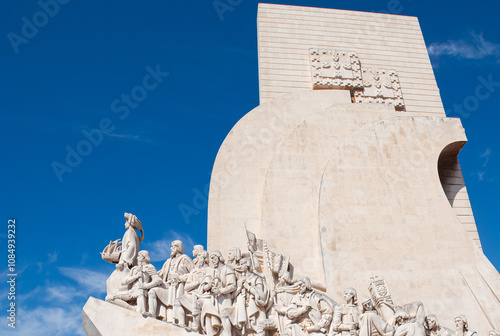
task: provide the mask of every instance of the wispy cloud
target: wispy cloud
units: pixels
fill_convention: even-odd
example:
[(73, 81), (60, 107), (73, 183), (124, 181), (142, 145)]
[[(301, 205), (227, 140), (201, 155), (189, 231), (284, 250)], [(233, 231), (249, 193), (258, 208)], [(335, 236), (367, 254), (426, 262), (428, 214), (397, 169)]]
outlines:
[(480, 59), (491, 56), (500, 57), (500, 44), (493, 43), (484, 39), (483, 33), (477, 34), (471, 31), (470, 36), (471, 38), (467, 41), (462, 39), (458, 40), (449, 40), (446, 42), (435, 42), (430, 44), (427, 49), (430, 55), (435, 57), (445, 55), (468, 59)]
[(484, 159), (483, 163), (483, 167), (486, 167), (487, 163), (488, 164), (490, 156), (491, 156), (491, 150), (492, 149), (488, 148), (481, 154), (480, 153), (480, 158), (482, 158)]
[(48, 259), (47, 263), (50, 264), (56, 262), (58, 258), (58, 252), (56, 251), (53, 252), (55, 253), (48, 253)]
[(111, 137), (122, 138), (122, 139), (135, 140), (140, 140), (140, 137), (137, 135), (120, 134), (112, 133), (104, 133), (107, 135)]
[[(16, 304), (18, 308), (17, 314), (18, 318), (15, 331), (15, 335), (29, 336), (34, 335), (59, 335), (64, 336), (85, 335), (81, 325), (81, 316), (82, 302), (86, 297), (76, 287), (46, 282), (45, 285), (38, 286), (31, 291), (25, 294), (17, 296)], [(28, 300), (35, 300), (41, 306), (29, 306)], [(10, 329), (5, 324), (0, 326), (0, 334), (4, 335), (3, 330)], [(6, 317), (3, 312), (0, 318), (3, 321), (7, 321)]]
[(487, 148), (485, 151), (478, 155), (482, 160), (483, 158), (482, 167), (483, 169), (477, 171), (476, 174), (478, 181), (491, 181), (494, 179), (486, 179), (486, 168), (490, 160), (490, 158), (492, 154), (491, 148)]
[(147, 144), (154, 144), (154, 140), (148, 139), (140, 135), (124, 134), (115, 133), (103, 132), (105, 134), (110, 137), (127, 140), (134, 141)]
[(85, 292), (86, 296), (94, 293), (98, 293), (98, 294), (106, 292), (106, 281), (109, 276), (109, 274), (102, 273), (82, 268), (74, 267), (75, 268), (65, 267), (58, 267), (60, 273), (73, 280), (77, 282), (82, 288)]
[(63, 303), (72, 302), (75, 298), (80, 297), (84, 298), (89, 297), (82, 292), (78, 291), (74, 286), (58, 285), (47, 286), (45, 290), (46, 292), (45, 300), (51, 302), (57, 301)]
[[(22, 320), (20, 319), (16, 327), (16, 335), (30, 336), (35, 335), (85, 335), (85, 334), (81, 325), (81, 307), (75, 304), (73, 304), (64, 308), (38, 307), (34, 309), (20, 309), (18, 313)], [(2, 321), (6, 320), (4, 317)]]
[(17, 296), (19, 302), (25, 302), (30, 299), (35, 297), (39, 297), (42, 295), (44, 295), (44, 287), (42, 286), (37, 286), (32, 290), (26, 293), (21, 294)]
[(160, 261), (164, 261), (170, 257), (170, 252), (171, 242), (174, 240), (179, 240), (183, 242), (184, 249), (184, 253), (190, 255), (193, 247), (195, 244), (193, 240), (189, 235), (185, 234), (181, 234), (173, 231), (169, 231), (163, 239), (150, 242), (144, 244), (144, 249), (148, 250), (152, 262)]
[(35, 262), (38, 268), (37, 272), (39, 273), (43, 271), (45, 266), (52, 264), (56, 262), (57, 262), (58, 256), (58, 252), (56, 251), (53, 252), (55, 253), (48, 253), (47, 256), (47, 261), (45, 262), (40, 262), (42, 261)]

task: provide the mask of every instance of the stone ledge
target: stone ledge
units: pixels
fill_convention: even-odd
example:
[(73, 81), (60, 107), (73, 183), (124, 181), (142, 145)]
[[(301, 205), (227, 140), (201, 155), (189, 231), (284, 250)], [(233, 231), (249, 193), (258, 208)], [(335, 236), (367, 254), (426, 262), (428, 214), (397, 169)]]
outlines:
[(83, 308), (82, 319), (83, 328), (88, 336), (129, 336), (134, 335), (154, 336), (158, 335), (179, 336), (194, 336), (198, 333), (189, 333), (182, 328), (151, 318), (146, 318), (136, 312), (106, 302), (90, 296), (88, 300)]

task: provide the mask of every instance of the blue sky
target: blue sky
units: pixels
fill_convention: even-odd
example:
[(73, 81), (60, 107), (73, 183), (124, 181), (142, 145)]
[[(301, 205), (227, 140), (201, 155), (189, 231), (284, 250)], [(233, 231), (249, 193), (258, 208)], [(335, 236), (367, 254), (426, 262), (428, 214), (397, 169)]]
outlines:
[[(105, 280), (114, 267), (101, 259), (99, 253), (108, 242), (123, 235), (124, 211), (136, 214), (144, 225), (146, 236), (143, 246), (150, 251), (157, 269), (168, 256), (170, 240), (180, 238), (189, 246), (206, 243), (206, 198), (212, 166), (219, 147), (234, 124), (258, 103), (257, 32), (256, 28), (257, 2), (249, 0), (219, 0), (229, 9), (219, 16), (212, 1), (96, 1), (60, 0), (58, 7), (40, 5), (51, 2), (26, 0), (0, 2), (0, 61), (2, 72), (0, 131), (1, 154), (4, 159), (1, 177), (2, 221), (0, 228), (0, 265), (0, 335), (81, 335), (81, 309), (89, 295), (105, 297)], [(498, 135), (500, 96), (500, 85), (492, 86), (488, 98), (477, 99), (476, 90), (482, 79), (500, 82), (500, 22), (497, 17), (500, 7), (498, 2), (403, 0), (353, 2), (289, 0), (285, 4), (391, 13), (418, 17), (431, 58), (445, 108), (449, 116), (461, 118), (469, 140), (459, 156), (485, 253), (500, 270), (498, 207), (500, 141)], [(6, 240), (8, 218), (17, 218), (17, 329), (7, 328)], [(69, 169), (54, 171), (54, 161), (66, 165), (66, 155), (77, 148), (87, 154), (79, 159), (71, 156)], [(185, 205), (198, 211), (187, 218), (179, 211)], [(90, 147), (83, 145), (88, 131), (94, 142)], [(461, 113), (454, 105), (468, 106)], [(43, 6), (51, 15), (40, 14)], [(27, 27), (36, 20), (39, 27)]]

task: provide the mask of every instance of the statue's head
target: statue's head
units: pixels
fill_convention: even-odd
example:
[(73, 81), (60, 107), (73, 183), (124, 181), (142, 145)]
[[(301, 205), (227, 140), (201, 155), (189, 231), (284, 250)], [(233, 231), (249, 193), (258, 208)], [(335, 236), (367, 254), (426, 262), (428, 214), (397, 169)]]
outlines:
[(373, 304), (371, 298), (367, 296), (364, 296), (361, 300), (362, 312), (369, 311), (375, 310), (374, 309)]
[(297, 284), (299, 287), (299, 291), (300, 293), (304, 293), (312, 290), (312, 286), (311, 282), (309, 278), (305, 276), (306, 277), (301, 277), (301, 278), (297, 280)]
[(221, 252), (217, 250), (215, 250), (210, 253), (210, 260), (212, 264), (213, 267), (218, 267), (219, 263), (224, 263), (225, 261), (223, 257)]
[(192, 254), (194, 258), (198, 257), (204, 250), (204, 247), (201, 245), (195, 245), (193, 248)]
[(237, 247), (232, 247), (234, 248), (230, 248), (228, 252), (228, 261), (236, 261), (236, 262), (240, 261), (241, 257), (241, 250)]
[(201, 268), (202, 267), (208, 266), (209, 262), (209, 256), (207, 251), (203, 250), (199, 255), (198, 253), (197, 260), (197, 266)]
[(427, 315), (425, 319), (425, 325), (428, 330), (435, 330), (439, 327), (439, 323), (436, 316), (432, 314), (428, 315)]
[(405, 310), (401, 308), (397, 310), (394, 317), (395, 323), (395, 325), (401, 325), (405, 323), (410, 317), (409, 313)]
[(454, 318), (456, 327), (462, 328), (464, 331), (468, 330), (468, 324), (466, 316), (462, 314), (461, 314)]
[(171, 244), (171, 256), (174, 256), (178, 254), (183, 254), (184, 251), (183, 244), (180, 240), (173, 240)]
[(346, 288), (343, 293), (344, 294), (344, 298), (346, 303), (356, 304), (357, 302), (357, 293), (355, 289), (353, 288)]
[(500, 330), (498, 329), (493, 329), (489, 332), (489, 336), (500, 336)]
[(149, 264), (151, 260), (150, 257), (149, 252), (145, 250), (142, 250), (138, 252), (138, 254), (137, 259), (139, 264)]
[(249, 258), (242, 258), (241, 260), (240, 258), (239, 264), (244, 272), (245, 272), (251, 269), (252, 264), (251, 263), (251, 259)]
[(124, 217), (126, 220), (125, 224), (125, 228), (127, 229), (131, 228), (131, 227), (140, 231), (142, 230), (142, 222), (134, 215), (130, 213), (124, 213)]

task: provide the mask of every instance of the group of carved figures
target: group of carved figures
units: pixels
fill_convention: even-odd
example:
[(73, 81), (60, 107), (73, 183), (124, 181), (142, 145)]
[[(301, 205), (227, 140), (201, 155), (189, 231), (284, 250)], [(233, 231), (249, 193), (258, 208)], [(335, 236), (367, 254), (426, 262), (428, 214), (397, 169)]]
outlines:
[[(227, 262), (220, 251), (206, 252), (201, 244), (194, 246), (192, 259), (184, 253), (183, 243), (177, 239), (171, 243), (171, 255), (158, 273), (150, 261), (149, 252), (139, 249), (140, 242), (144, 237), (141, 223), (135, 215), (125, 213), (127, 232), (123, 236), (121, 248), (114, 251), (114, 256), (106, 248), (102, 258), (116, 264), (116, 268), (107, 281), (107, 292), (106, 301), (140, 313), (145, 316), (160, 319), (195, 332), (212, 336), (261, 335), (302, 336), (314, 334), (321, 336), (475, 336), (475, 332), (469, 330), (467, 319), (463, 314), (455, 318), (455, 331), (441, 326), (434, 315), (426, 315), (421, 301), (399, 306), (394, 305), (383, 279), (374, 278), (369, 288), (371, 297), (363, 297), (358, 304), (356, 289), (350, 287), (344, 290), (344, 304), (338, 304), (315, 286), (308, 277), (293, 278), (293, 267), (285, 258), (273, 252), (262, 250), (262, 241), (258, 241), (253, 234), (247, 232), (249, 239), (248, 252), (243, 254), (239, 248), (229, 249)], [(500, 336), (500, 330), (493, 329), (488, 336)], [(142, 231), (142, 237), (137, 236), (136, 229)]]

